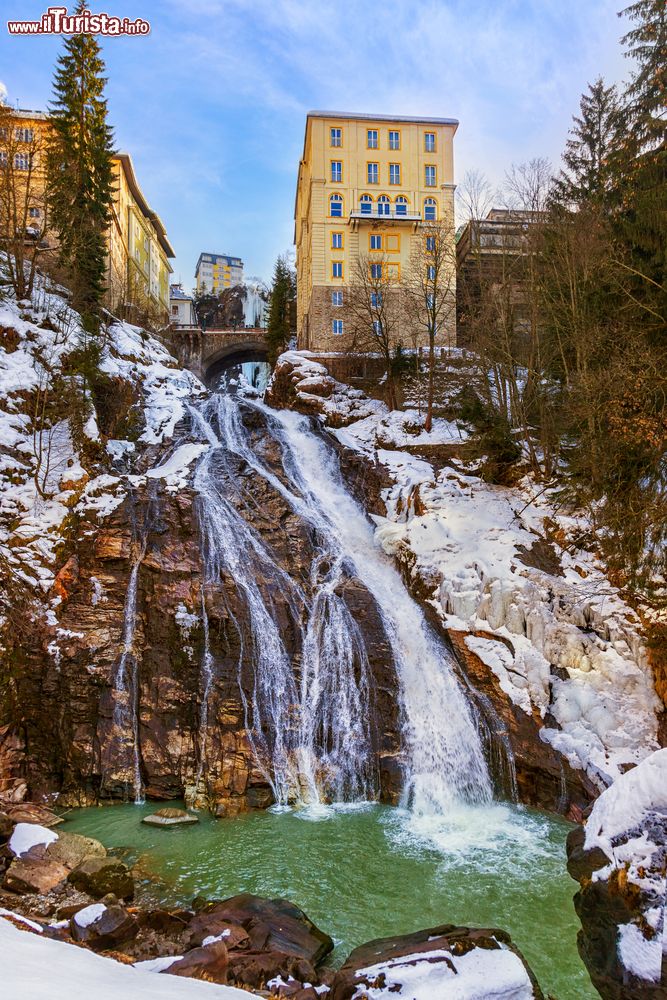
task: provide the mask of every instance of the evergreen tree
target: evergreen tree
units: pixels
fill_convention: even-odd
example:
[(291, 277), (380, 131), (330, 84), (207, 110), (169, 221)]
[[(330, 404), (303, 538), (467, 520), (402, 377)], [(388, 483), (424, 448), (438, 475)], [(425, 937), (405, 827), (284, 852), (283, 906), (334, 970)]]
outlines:
[(623, 127), (623, 115), (615, 85), (606, 88), (601, 76), (588, 88), (588, 92), (582, 95), (580, 103), (580, 116), (574, 116), (573, 123), (563, 156), (564, 167), (555, 181), (553, 195), (555, 202), (569, 208), (580, 208), (584, 204), (600, 206), (606, 201), (612, 181), (612, 154), (619, 142)]
[[(54, 98), (51, 108), (53, 133), (47, 157), (48, 185), (51, 224), (58, 235), (60, 259), (67, 273), (73, 295), (73, 304), (83, 315), (85, 328), (94, 333), (99, 328), (99, 309), (105, 289), (106, 255), (106, 237), (113, 192), (112, 152), (112, 131), (107, 121), (107, 103), (103, 93), (106, 81), (99, 45), (93, 35), (77, 34), (65, 40), (63, 54), (59, 57), (54, 78)], [(81, 13), (87, 8), (84, 0), (80, 0), (75, 13)]]
[(268, 349), (269, 361), (273, 365), (279, 355), (288, 345), (294, 320), (294, 308), (296, 289), (295, 275), (287, 260), (283, 256), (279, 256), (276, 262), (271, 290), (268, 323), (266, 334)]
[[(620, 13), (634, 24), (622, 40), (627, 49), (626, 56), (635, 60), (636, 66), (625, 94), (627, 129), (617, 165), (620, 182), (622, 234), (635, 251), (637, 269), (643, 277), (643, 292), (653, 300), (650, 308), (664, 316), (665, 300), (664, 285), (667, 245), (667, 111), (667, 9), (663, 0), (639, 0)], [(657, 286), (663, 286), (662, 296), (657, 294)]]

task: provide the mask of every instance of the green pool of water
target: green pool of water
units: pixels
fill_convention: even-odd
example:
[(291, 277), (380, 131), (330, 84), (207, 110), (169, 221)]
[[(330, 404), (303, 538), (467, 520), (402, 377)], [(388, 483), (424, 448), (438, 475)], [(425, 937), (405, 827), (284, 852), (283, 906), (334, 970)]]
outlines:
[(159, 830), (139, 821), (160, 806), (149, 804), (78, 810), (70, 814), (66, 829), (96, 837), (109, 848), (130, 848), (132, 860), (140, 859), (143, 869), (156, 875), (142, 884), (140, 898), (170, 905), (188, 904), (196, 894), (220, 899), (242, 891), (291, 899), (335, 939), (338, 963), (354, 947), (368, 940), (449, 922), (506, 929), (529, 961), (544, 991), (561, 1000), (594, 1000), (597, 996), (576, 951), (577, 921), (572, 902), (575, 885), (566, 874), (564, 842), (570, 824), (529, 810), (501, 805), (459, 811), (446, 822), (414, 817), (400, 810), (376, 805), (252, 813), (218, 822), (201, 813), (199, 825)]

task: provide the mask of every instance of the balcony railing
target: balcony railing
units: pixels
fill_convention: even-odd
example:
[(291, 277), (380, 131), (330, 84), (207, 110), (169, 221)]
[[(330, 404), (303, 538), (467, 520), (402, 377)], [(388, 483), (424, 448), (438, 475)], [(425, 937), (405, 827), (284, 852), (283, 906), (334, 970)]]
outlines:
[(386, 210), (378, 210), (377, 206), (369, 206), (369, 209), (356, 209), (351, 211), (350, 218), (355, 219), (389, 220), (410, 221), (421, 221), (421, 213), (398, 209), (396, 207)]

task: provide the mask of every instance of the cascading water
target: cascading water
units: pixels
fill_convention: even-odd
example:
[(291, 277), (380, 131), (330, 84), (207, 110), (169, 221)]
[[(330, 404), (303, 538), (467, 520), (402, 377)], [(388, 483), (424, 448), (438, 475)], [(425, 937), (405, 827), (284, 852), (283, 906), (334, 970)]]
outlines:
[[(492, 787), (473, 713), (454, 674), (451, 656), (429, 627), (393, 565), (374, 542), (372, 525), (343, 483), (335, 452), (311, 429), (308, 419), (290, 412), (276, 412), (256, 401), (242, 401), (217, 393), (193, 414), (194, 422), (211, 446), (200, 460), (195, 479), (207, 586), (215, 585), (226, 572), (243, 595), (249, 614), (254, 680), (248, 723), (257, 760), (270, 780), (278, 803), (296, 799), (310, 803), (325, 798), (356, 800), (376, 794), (371, 735), (369, 731), (371, 681), (363, 634), (336, 590), (344, 578), (356, 577), (374, 597), (392, 653), (400, 686), (407, 765), (404, 800), (417, 814), (444, 815), (454, 804), (490, 802)], [(262, 478), (310, 528), (315, 541), (310, 596), (277, 565), (270, 552), (229, 499), (230, 489), (241, 506), (244, 490), (237, 480), (240, 466)], [(271, 598), (258, 585), (260, 579), (270, 579), (301, 625), (302, 650), (299, 682), (284, 645)], [(281, 445), (282, 472), (278, 475), (259, 454), (242, 419), (242, 406), (259, 411), (270, 435)]]
[[(281, 568), (260, 537), (239, 512), (248, 502), (238, 475), (238, 460), (255, 460), (239, 416), (238, 402), (225, 395), (216, 393), (200, 410), (192, 409), (193, 423), (210, 447), (201, 457), (194, 477), (206, 589), (219, 585), (224, 574), (232, 580), (243, 600), (249, 624), (246, 636), (240, 623), (235, 624), (243, 639), (239, 664), (239, 688), (243, 692), (241, 675), (245, 653), (252, 663), (253, 688), (246, 709), (246, 723), (256, 762), (270, 783), (277, 803), (292, 801), (317, 802), (322, 798), (355, 799), (368, 797), (375, 792), (368, 706), (369, 671), (363, 640), (343, 600), (336, 591), (346, 572), (343, 560), (322, 539), (316, 544), (311, 569), (310, 594)], [(301, 660), (300, 679), (283, 642), (277, 602), (278, 598), (300, 634)], [(200, 714), (200, 746), (205, 742), (207, 711), (203, 705)], [(207, 641), (203, 660), (213, 669)], [(276, 479), (266, 470), (266, 479)]]
[[(135, 647), (135, 639), (137, 620), (137, 598), (139, 571), (146, 553), (150, 529), (156, 513), (156, 485), (153, 481), (149, 487), (149, 496), (143, 523), (140, 528), (133, 516), (132, 563), (124, 605), (123, 627), (121, 637), (122, 650), (113, 677), (113, 724), (119, 746), (121, 758), (125, 758), (131, 769), (133, 798), (136, 803), (143, 803), (143, 785), (141, 777), (139, 728), (139, 660)], [(132, 494), (132, 511), (136, 511), (136, 502)]]

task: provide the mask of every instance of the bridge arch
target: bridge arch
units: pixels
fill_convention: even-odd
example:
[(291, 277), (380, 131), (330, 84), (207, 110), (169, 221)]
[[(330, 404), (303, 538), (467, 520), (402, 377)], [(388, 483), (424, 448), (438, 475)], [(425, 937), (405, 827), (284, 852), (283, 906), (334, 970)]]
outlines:
[(263, 338), (249, 338), (245, 340), (217, 347), (209, 352), (204, 351), (202, 355), (201, 364), (203, 380), (206, 384), (210, 383), (228, 367), (250, 361), (267, 361), (267, 347)]

